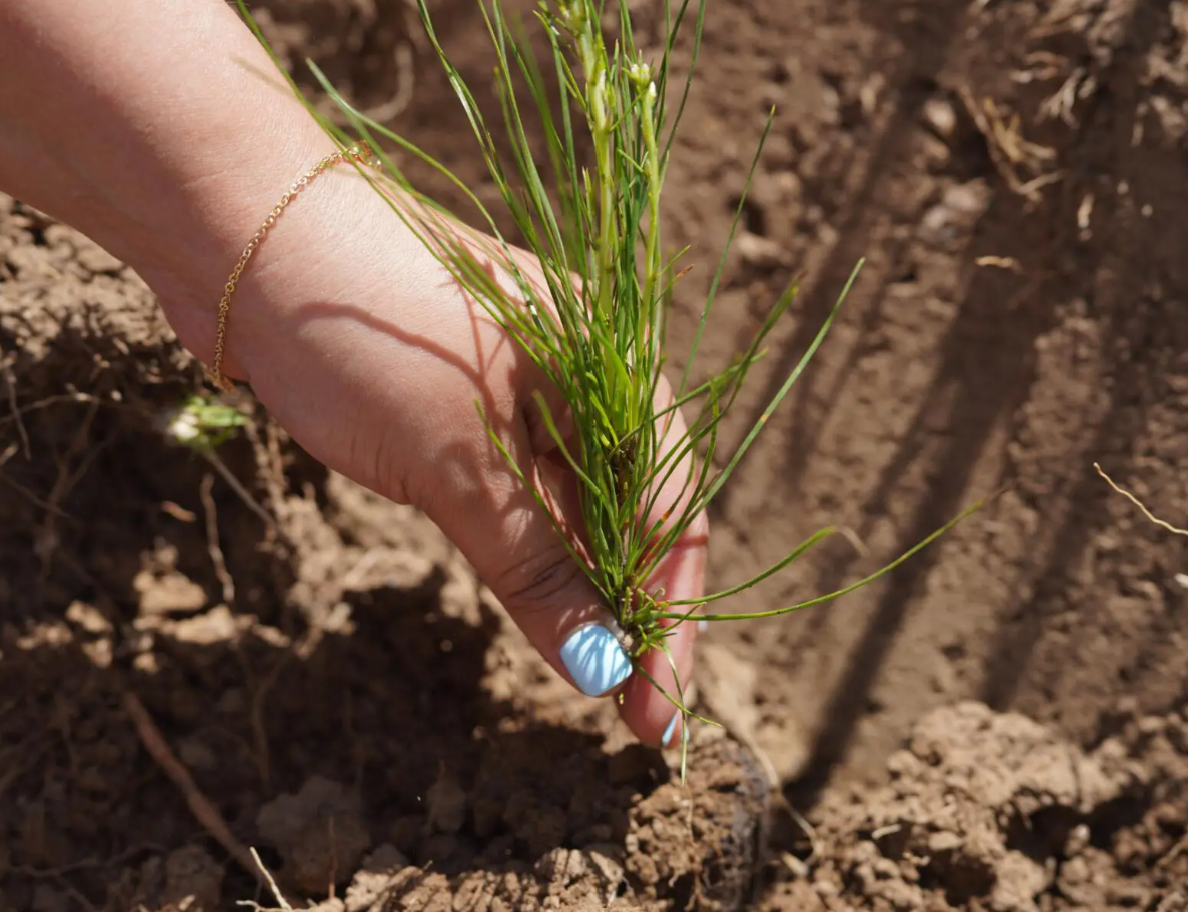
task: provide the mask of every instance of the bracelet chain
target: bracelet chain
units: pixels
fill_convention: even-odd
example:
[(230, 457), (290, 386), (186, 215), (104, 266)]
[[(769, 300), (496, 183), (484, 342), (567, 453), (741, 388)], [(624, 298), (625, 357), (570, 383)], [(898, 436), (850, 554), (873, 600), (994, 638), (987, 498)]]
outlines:
[(214, 385), (224, 390), (233, 390), (233, 385), (223, 372), (227, 335), (232, 299), (243, 272), (263, 240), (289, 205), (302, 193), (315, 178), (328, 169), (338, 164), (353, 161), (363, 165), (372, 164), (371, 148), (364, 142), (346, 149), (339, 150), (324, 157), (291, 185), (244, 248), (227, 281), (218, 307), (214, 357), (210, 373)]

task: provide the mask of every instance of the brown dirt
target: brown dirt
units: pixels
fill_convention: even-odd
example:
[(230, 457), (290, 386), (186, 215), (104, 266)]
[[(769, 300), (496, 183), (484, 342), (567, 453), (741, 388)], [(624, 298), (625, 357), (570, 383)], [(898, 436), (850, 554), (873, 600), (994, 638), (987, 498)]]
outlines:
[[(133, 689), (239, 840), (258, 846), (292, 901), (321, 901), (323, 909), (705, 909), (1188, 909), (1188, 704), (1186, 543), (1146, 522), (1092, 472), (1094, 460), (1174, 522), (1188, 507), (1188, 235), (1179, 224), (1188, 199), (1188, 4), (1150, 0), (1019, 2), (750, 0), (712, 4), (702, 71), (666, 195), (673, 244), (693, 244), (673, 345), (683, 349), (769, 104), (780, 106), (705, 356), (727, 359), (765, 301), (803, 270), (804, 291), (733, 430), (798, 356), (858, 257), (868, 264), (836, 330), (716, 513), (711, 574), (726, 583), (765, 564), (824, 523), (848, 533), (743, 603), (765, 609), (845, 581), (913, 542), (981, 495), (1003, 491), (982, 513), (892, 578), (824, 611), (711, 632), (698, 683), (705, 708), (730, 722), (730, 738), (700, 730), (688, 792), (656, 753), (629, 744), (609, 707), (575, 698), (539, 665), (442, 537), (416, 513), (382, 502), (311, 463), (260, 416), (219, 457), (258, 504), (250, 508), (212, 464), (165, 441), (162, 419), (199, 381), (136, 277), (81, 237), (3, 199), (0, 213), (0, 911), (222, 909), (261, 894), (188, 812), (183, 798), (145, 751), (120, 699)], [(311, 53), (358, 104), (399, 109), (393, 124), (484, 185), (442, 77), (418, 44), (405, 2), (273, 1), (265, 24), (293, 61)], [(468, 0), (442, 0), (443, 39), (481, 79), (483, 38)], [(758, 834), (767, 768), (816, 827), (811, 842), (778, 801)], [(228, 577), (216, 573), (207, 521), (215, 522)]]

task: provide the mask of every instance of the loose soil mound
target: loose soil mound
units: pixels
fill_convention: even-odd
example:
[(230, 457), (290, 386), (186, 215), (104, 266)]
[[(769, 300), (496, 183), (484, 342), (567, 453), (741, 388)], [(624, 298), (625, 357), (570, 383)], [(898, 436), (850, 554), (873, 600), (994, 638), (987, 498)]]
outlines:
[(934, 711), (915, 727), (906, 746), (887, 762), (890, 783), (880, 789), (833, 794), (822, 804), (811, 873), (774, 889), (760, 907), (765, 910), (928, 910), (981, 909), (996, 912), (1124, 908), (1170, 910), (1188, 908), (1188, 836), (1184, 816), (1188, 801), (1188, 720), (1181, 716), (1131, 718), (1117, 735), (1086, 753), (1049, 728), (1015, 713), (997, 714), (981, 703), (964, 703)]

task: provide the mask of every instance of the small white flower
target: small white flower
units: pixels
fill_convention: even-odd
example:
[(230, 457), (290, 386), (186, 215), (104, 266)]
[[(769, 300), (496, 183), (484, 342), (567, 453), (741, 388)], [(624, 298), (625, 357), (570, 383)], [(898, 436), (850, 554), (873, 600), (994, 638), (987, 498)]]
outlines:
[(649, 83), (652, 77), (652, 73), (650, 65), (642, 60), (631, 64), (627, 71), (629, 76), (638, 86), (643, 86)]
[(202, 432), (196, 416), (190, 410), (181, 410), (168, 426), (168, 434), (180, 443), (189, 443), (200, 437)]
[(580, 31), (584, 23), (584, 9), (581, 2), (572, 2), (568, 3), (563, 1), (558, 3), (557, 18), (566, 29), (572, 32)]

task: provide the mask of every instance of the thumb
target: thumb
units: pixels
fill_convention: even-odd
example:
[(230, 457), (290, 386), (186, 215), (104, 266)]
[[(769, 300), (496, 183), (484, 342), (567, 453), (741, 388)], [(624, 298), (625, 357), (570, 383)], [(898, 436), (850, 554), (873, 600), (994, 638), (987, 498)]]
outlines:
[[(603, 696), (618, 690), (632, 674), (633, 662), (621, 643), (613, 615), (563, 539), (550, 515), (561, 525), (570, 541), (580, 538), (583, 526), (578, 508), (576, 481), (554, 458), (539, 457), (532, 430), (522, 396), (509, 395), (502, 418), (486, 417), (508, 455), (501, 453), (476, 415), (473, 431), (461, 436), (467, 441), (464, 471), (433, 471), (433, 484), (426, 489), (421, 507), (463, 553), (532, 644), (559, 673), (586, 696)], [(654, 739), (650, 723), (639, 736)], [(508, 463), (511, 458), (522, 480)]]

